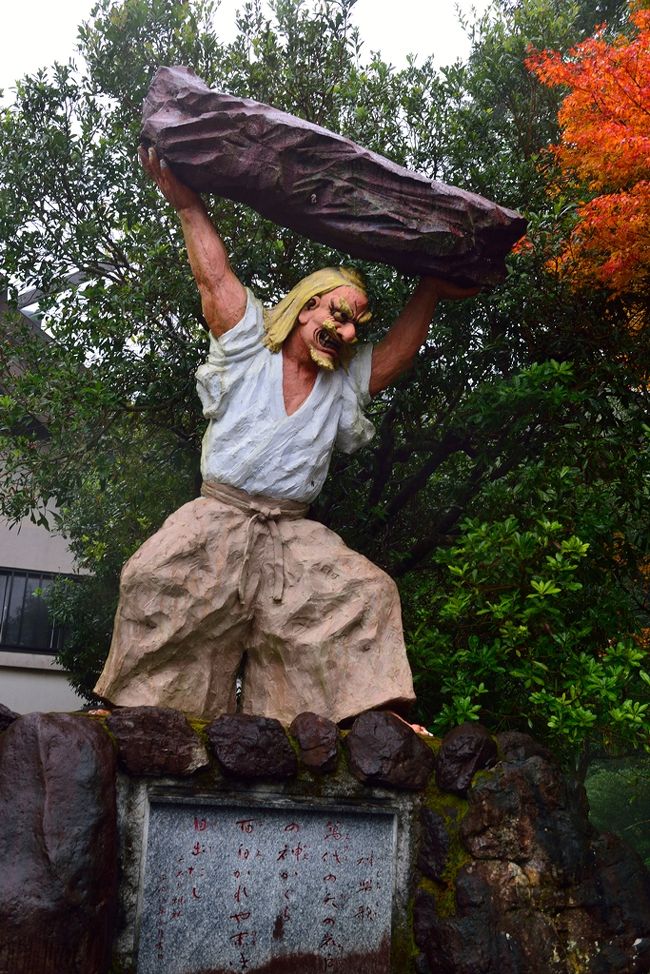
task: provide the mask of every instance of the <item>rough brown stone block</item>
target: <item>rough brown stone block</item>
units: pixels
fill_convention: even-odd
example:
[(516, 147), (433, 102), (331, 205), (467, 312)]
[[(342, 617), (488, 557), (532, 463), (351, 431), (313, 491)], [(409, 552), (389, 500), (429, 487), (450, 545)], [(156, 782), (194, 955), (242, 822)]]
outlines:
[(493, 739), (482, 725), (467, 722), (448, 732), (443, 739), (438, 757), (436, 773), (437, 784), (442, 790), (460, 795), (465, 795), (476, 772), (492, 766), (497, 759), (497, 747)]
[(297, 759), (281, 724), (277, 719), (243, 714), (218, 716), (207, 728), (207, 736), (215, 755), (226, 774), (249, 779), (269, 778), (281, 780), (292, 777), (297, 773)]
[(464, 285), (492, 285), (505, 277), (504, 259), (527, 226), (520, 214), (473, 194), (415, 173), (330, 131), (258, 102), (211, 90), (190, 70), (183, 67), (163, 67), (157, 71), (144, 103), (142, 138), (145, 145), (153, 145), (184, 182), (199, 192), (211, 192), (247, 204), (272, 221), (358, 258), (389, 263), (405, 273), (440, 276)]
[(430, 749), (410, 727), (393, 714), (379, 711), (371, 711), (358, 716), (345, 742), (349, 755), (352, 774), (362, 782), (409, 790), (420, 790), (425, 787), (434, 768), (435, 759)]
[(297, 740), (300, 750), (300, 757), (303, 764), (310, 770), (326, 773), (332, 771), (336, 766), (338, 750), (337, 748), (338, 736), (337, 728), (334, 722), (322, 716), (309, 712), (305, 712), (296, 716), (289, 729), (291, 734)]
[(542, 757), (545, 761), (552, 762), (552, 756), (549, 750), (529, 735), (519, 731), (507, 731), (496, 734), (494, 738), (502, 761), (511, 763), (522, 762), (533, 756)]
[(144, 706), (117, 710), (107, 720), (108, 728), (117, 740), (119, 760), (127, 772), (134, 775), (188, 775), (209, 763), (207, 752), (183, 714), (173, 709)]
[(115, 754), (105, 730), (90, 718), (34, 713), (13, 722), (0, 740), (0, 971), (12, 974), (102, 974), (108, 970), (116, 900), (117, 864), (115, 789)]

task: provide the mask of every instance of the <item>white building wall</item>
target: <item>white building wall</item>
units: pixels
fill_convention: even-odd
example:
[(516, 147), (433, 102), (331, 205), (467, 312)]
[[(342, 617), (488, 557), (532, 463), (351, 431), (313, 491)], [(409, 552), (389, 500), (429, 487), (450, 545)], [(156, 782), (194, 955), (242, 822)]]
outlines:
[(51, 533), (25, 518), (16, 526), (10, 527), (8, 522), (0, 516), (0, 567), (18, 568), (26, 570), (56, 573), (72, 573), (74, 569), (73, 557), (64, 538)]
[(79, 710), (86, 702), (76, 694), (70, 685), (66, 674), (59, 665), (50, 657), (39, 654), (16, 653), (1, 651), (0, 656), (0, 702), (10, 709), (21, 714), (35, 712), (67, 712)]
[[(71, 688), (64, 670), (47, 654), (10, 651), (0, 648), (0, 703), (20, 714), (37, 711), (50, 712), (64, 712), (78, 710), (85, 702)], [(65, 540), (26, 519), (11, 528), (6, 520), (0, 518), (0, 567), (19, 569), (35, 572), (70, 573), (74, 572), (74, 560)]]

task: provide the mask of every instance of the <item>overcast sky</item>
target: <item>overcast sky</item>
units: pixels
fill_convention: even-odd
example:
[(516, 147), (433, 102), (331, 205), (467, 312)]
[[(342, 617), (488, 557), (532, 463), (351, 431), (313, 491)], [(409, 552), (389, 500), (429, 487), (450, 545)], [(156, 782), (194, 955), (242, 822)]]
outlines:
[[(369, 0), (358, 0), (353, 12), (354, 21), (359, 27), (367, 50), (380, 50), (385, 59), (398, 66), (404, 65), (407, 52), (417, 53), (421, 58), (432, 53), (441, 66), (467, 54), (467, 41), (458, 21), (457, 7), (468, 13), (473, 6), (482, 13), (489, 0)], [(6, 0), (2, 14), (0, 32), (0, 88), (9, 89), (18, 78), (56, 60), (66, 61), (73, 52), (78, 24), (89, 17), (94, 0)], [(234, 13), (243, 0), (222, 0), (215, 22), (219, 34), (228, 41), (234, 32)]]

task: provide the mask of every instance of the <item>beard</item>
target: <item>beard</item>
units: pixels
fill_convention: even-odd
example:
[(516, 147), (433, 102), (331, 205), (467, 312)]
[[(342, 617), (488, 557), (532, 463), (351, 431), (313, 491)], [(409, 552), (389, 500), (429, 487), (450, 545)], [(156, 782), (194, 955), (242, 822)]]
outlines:
[(338, 358), (333, 358), (322, 352), (313, 346), (310, 346), (309, 353), (312, 360), (319, 368), (332, 372), (336, 370), (340, 364)]

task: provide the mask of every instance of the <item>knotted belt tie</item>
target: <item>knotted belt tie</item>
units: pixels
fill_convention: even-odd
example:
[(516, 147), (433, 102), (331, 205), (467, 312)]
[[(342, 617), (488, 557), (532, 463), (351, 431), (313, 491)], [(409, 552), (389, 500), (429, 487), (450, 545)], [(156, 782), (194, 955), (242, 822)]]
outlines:
[(201, 490), (202, 495), (213, 498), (250, 516), (246, 528), (246, 544), (239, 575), (238, 588), (239, 601), (243, 604), (245, 596), (245, 586), (248, 574), (248, 567), (252, 551), (256, 524), (267, 528), (273, 546), (273, 600), (277, 602), (282, 600), (284, 588), (284, 561), (282, 540), (277, 521), (281, 518), (296, 520), (306, 515), (309, 505), (297, 501), (270, 498), (263, 495), (250, 495), (244, 491), (226, 484), (204, 481)]

